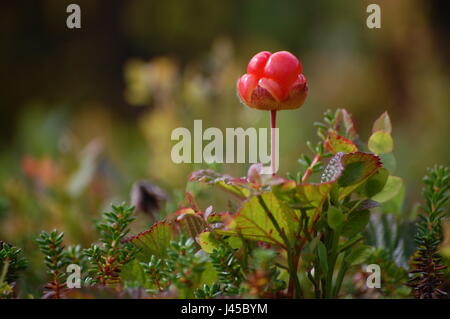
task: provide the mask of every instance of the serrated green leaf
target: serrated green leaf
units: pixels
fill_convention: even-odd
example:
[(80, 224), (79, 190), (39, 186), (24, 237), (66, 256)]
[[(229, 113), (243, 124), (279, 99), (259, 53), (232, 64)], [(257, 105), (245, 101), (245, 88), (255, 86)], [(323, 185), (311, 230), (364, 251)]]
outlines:
[(324, 144), (325, 148), (326, 149), (330, 152), (334, 154), (338, 153), (339, 152), (350, 153), (355, 152), (358, 150), (355, 144), (350, 140), (339, 135), (333, 131), (331, 132), (330, 132)]
[(161, 222), (154, 225), (148, 230), (130, 238), (127, 240), (137, 247), (141, 249), (137, 257), (142, 261), (146, 262), (154, 255), (160, 258), (164, 258), (167, 254), (167, 249), (169, 246), (171, 241), (175, 237), (173, 228), (169, 224)]
[(339, 199), (343, 199), (366, 181), (370, 177), (377, 172), (381, 165), (378, 157), (374, 155), (360, 152), (355, 153), (347, 154), (342, 157), (342, 162), (344, 167), (341, 175), (338, 180), (338, 183), (340, 187), (339, 194)]
[[(247, 239), (266, 242), (283, 247), (283, 239), (273, 224), (260, 202), (257, 195), (244, 202), (241, 208), (228, 226), (231, 231), (223, 231), (217, 230), (219, 234), (239, 235)], [(294, 235), (296, 228), (295, 220), (298, 220), (298, 213), (283, 203), (271, 192), (266, 192), (261, 195), (263, 201), (280, 227), (285, 233), (290, 240), (294, 240)]]

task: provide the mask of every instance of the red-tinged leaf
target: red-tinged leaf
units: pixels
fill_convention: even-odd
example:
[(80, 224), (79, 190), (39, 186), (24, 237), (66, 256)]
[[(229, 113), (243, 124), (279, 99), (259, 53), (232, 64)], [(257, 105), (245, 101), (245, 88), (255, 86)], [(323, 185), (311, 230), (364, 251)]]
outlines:
[(391, 122), (389, 116), (387, 112), (385, 112), (374, 122), (372, 130), (373, 134), (374, 133), (378, 131), (382, 131), (386, 132), (390, 134), (392, 130), (392, 127)]
[(355, 144), (351, 141), (339, 135), (335, 132), (331, 131), (328, 136), (324, 144), (325, 148), (330, 152), (334, 154), (338, 153), (339, 152), (350, 153), (355, 152), (358, 150)]
[(178, 217), (176, 219), (176, 223), (180, 232), (187, 233), (190, 237), (194, 238), (200, 233), (204, 231), (209, 227), (206, 222), (201, 215), (197, 214), (191, 209), (182, 209), (176, 213)]
[(297, 197), (299, 202), (304, 204), (305, 207), (317, 208), (321, 207), (324, 201), (327, 197), (332, 189), (333, 183), (322, 183), (320, 184), (302, 184), (297, 186)]
[(342, 119), (342, 120), (344, 124), (346, 135), (349, 139), (353, 140), (357, 137), (357, 133), (352, 119), (351, 116), (346, 109), (341, 109)]
[(332, 157), (322, 176), (322, 182), (327, 182), (332, 183), (337, 181), (339, 188), (339, 197), (340, 199), (344, 198), (361, 185), (371, 176), (376, 173), (378, 169), (383, 166), (378, 156), (371, 154), (360, 152), (345, 154), (341, 152)]
[(262, 185), (262, 178), (261, 173), (263, 168), (263, 164), (261, 163), (257, 163), (253, 164), (249, 167), (247, 175), (247, 181), (256, 185)]
[(324, 203), (330, 195), (332, 189), (335, 182), (327, 182), (318, 184), (314, 183), (310, 184), (302, 184), (298, 185), (295, 189), (295, 193), (287, 203), (293, 208), (306, 210), (306, 214), (311, 218), (309, 220), (311, 224), (315, 222), (317, 217), (321, 214), (323, 207)]
[(149, 229), (136, 235), (126, 239), (126, 242), (130, 242), (137, 247), (141, 249), (137, 257), (142, 261), (148, 261), (152, 255), (162, 258), (166, 256), (167, 252), (170, 242), (175, 236), (175, 231), (173, 227), (169, 224), (165, 222), (160, 222), (155, 224)]
[(274, 193), (280, 200), (286, 202), (291, 208), (301, 208), (306, 209), (313, 219), (321, 213), (323, 205), (326, 200), (332, 193), (333, 189), (337, 190), (336, 196), (340, 199), (344, 198), (368, 180), (369, 177), (376, 173), (381, 166), (379, 158), (375, 155), (359, 152), (346, 154), (339, 152), (330, 159), (329, 163), (325, 169), (319, 184), (313, 183), (307, 184), (293, 185), (294, 181), (284, 183), (272, 189)]
[(221, 174), (209, 169), (193, 172), (188, 180), (195, 182), (205, 183), (211, 185), (216, 185), (225, 190), (231, 193), (241, 199), (247, 199), (251, 194), (251, 185), (244, 179), (234, 178), (228, 175)]
[(296, 191), (297, 183), (293, 180), (287, 180), (283, 183), (275, 185), (272, 187), (272, 191), (277, 197), (279, 199), (283, 201), (289, 202), (293, 195)]
[(190, 207), (192, 207), (192, 209), (196, 211), (200, 210), (199, 207), (198, 203), (197, 203), (195, 198), (194, 197), (190, 192), (186, 192), (185, 195), (186, 200), (189, 204)]
[(219, 245), (216, 239), (212, 236), (211, 232), (203, 232), (199, 234), (198, 233), (197, 239), (196, 237), (197, 242), (204, 251), (208, 253), (212, 253), (214, 249), (218, 249)]
[(347, 154), (342, 157), (342, 162), (344, 169), (341, 175), (338, 180), (338, 183), (340, 187), (339, 194), (339, 198), (342, 199), (344, 198), (365, 182), (366, 182), (368, 178), (375, 174), (380, 167), (382, 167), (382, 164), (378, 156), (371, 154), (359, 152)]
[(343, 133), (344, 137), (349, 138), (347, 139), (353, 140), (357, 137), (357, 133), (352, 119), (351, 116), (346, 109), (339, 109), (336, 113), (336, 117), (335, 124), (333, 128), (336, 132), (340, 132)]

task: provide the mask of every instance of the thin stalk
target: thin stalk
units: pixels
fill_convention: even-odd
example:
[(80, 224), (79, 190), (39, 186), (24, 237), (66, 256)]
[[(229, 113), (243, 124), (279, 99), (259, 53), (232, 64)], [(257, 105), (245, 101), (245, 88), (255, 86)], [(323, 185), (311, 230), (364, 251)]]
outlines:
[(360, 199), (357, 201), (356, 202), (347, 213), (347, 215), (351, 214), (364, 200), (365, 199)]
[(6, 260), (3, 266), (3, 267), (0, 277), (0, 287), (5, 281), (6, 283), (6, 277), (8, 270), (9, 266), (9, 262), (10, 261)]
[[(303, 222), (303, 230), (305, 237), (309, 242), (312, 241), (312, 238), (308, 228), (309, 217), (308, 217), (305, 209), (301, 209), (301, 218), (300, 225), (302, 220)], [(298, 234), (300, 237), (301, 233), (302, 229), (301, 228)]]
[(246, 240), (241, 236), (241, 238), (243, 245), (244, 257), (243, 255), (242, 265), (243, 269), (247, 269), (248, 267), (249, 248), (249, 246)]
[(282, 264), (276, 262), (274, 263), (275, 265), (276, 266), (283, 269), (287, 271), (289, 271), (289, 268), (286, 266)]
[(311, 271), (308, 271), (307, 274), (309, 280), (310, 280), (314, 287), (315, 296), (318, 300), (320, 297), (320, 285), (317, 281), (313, 276), (311, 273)]
[(275, 164), (276, 158), (276, 152), (275, 154), (276, 146), (276, 120), (277, 110), (271, 110), (271, 166), (272, 176), (274, 176), (276, 172), (275, 173), (276, 162)]
[(301, 180), (302, 183), (306, 183), (306, 182), (313, 172), (313, 169), (316, 164), (321, 160), (321, 154), (319, 153), (317, 154), (316, 154), (313, 160), (309, 166), (306, 170)]
[(330, 252), (331, 252), (328, 261), (328, 272), (326, 275), (326, 298), (332, 298), (332, 287), (333, 275), (336, 262), (338, 253), (337, 252), (338, 245), (339, 239), (339, 232), (333, 230), (332, 234)]
[(295, 299), (301, 298), (303, 295), (303, 293), (298, 276), (297, 270), (298, 266), (299, 256), (294, 252), (295, 248), (294, 247), (290, 247), (288, 253), (288, 257), (289, 271), (291, 279), (291, 284), (293, 287), (293, 295)]
[(358, 237), (357, 239), (345, 244), (346, 245), (344, 245), (339, 249), (339, 253), (341, 253), (355, 245), (360, 242), (363, 238), (362, 236)]
[(333, 298), (337, 298), (339, 292), (344, 278), (345, 274), (347, 270), (348, 266), (344, 259), (342, 257), (342, 261), (335, 284), (333, 288), (332, 296)]

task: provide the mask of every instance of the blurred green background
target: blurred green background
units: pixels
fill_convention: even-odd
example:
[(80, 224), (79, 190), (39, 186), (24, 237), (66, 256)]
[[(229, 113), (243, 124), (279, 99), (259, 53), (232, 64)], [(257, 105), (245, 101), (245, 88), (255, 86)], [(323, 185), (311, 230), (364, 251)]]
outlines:
[[(56, 227), (65, 232), (68, 243), (79, 242), (85, 246), (97, 237), (91, 222), (112, 202), (129, 201), (131, 187), (137, 180), (148, 180), (164, 189), (171, 199), (166, 209), (173, 209), (183, 197), (189, 172), (207, 165), (173, 164), (170, 158), (172, 130), (177, 127), (193, 128), (193, 119), (203, 119), (203, 127), (268, 127), (268, 113), (247, 108), (239, 103), (235, 90), (236, 79), (244, 72), (249, 58), (259, 51), (289, 50), (301, 59), (310, 90), (305, 105), (298, 110), (279, 112), (281, 165), (280, 174), (298, 170), (297, 158), (306, 150), (305, 141), (316, 141), (313, 122), (321, 120), (324, 110), (343, 107), (352, 113), (362, 140), (367, 140), (374, 120), (387, 109), (391, 117), (397, 162), (395, 174), (405, 179), (407, 187), (408, 210), (417, 201), (426, 168), (436, 163), (449, 165), (450, 61), (450, 6), (448, 1), (390, 0), (366, 1), (172, 0), (159, 1), (25, 0), (0, 3), (0, 88), (0, 238), (23, 248), (32, 262), (41, 262), (34, 240), (42, 229), (50, 230)], [(382, 28), (371, 30), (366, 27), (366, 8), (371, 2), (381, 5)], [(69, 30), (66, 26), (66, 6), (74, 2), (80, 5), (82, 29)], [(26, 286), (31, 287), (41, 284), (42, 268), (28, 270)], [(231, 164), (221, 168), (224, 172), (238, 176), (245, 174), (249, 164)], [(140, 216), (135, 228), (140, 231), (151, 223), (149, 216)]]

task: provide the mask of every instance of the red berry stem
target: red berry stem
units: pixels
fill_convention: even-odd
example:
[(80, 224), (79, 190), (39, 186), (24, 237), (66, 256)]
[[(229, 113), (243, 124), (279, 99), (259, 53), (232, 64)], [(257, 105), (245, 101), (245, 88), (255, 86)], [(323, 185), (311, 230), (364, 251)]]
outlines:
[(317, 153), (319, 154), (316, 154), (313, 160), (305, 172), (302, 178), (302, 183), (306, 183), (306, 182), (310, 176), (313, 172), (313, 169), (316, 164), (321, 160), (321, 154)]
[(271, 164), (272, 176), (276, 175), (275, 174), (275, 170), (276, 164), (275, 166), (276, 152), (275, 154), (276, 146), (276, 120), (277, 110), (271, 110)]

